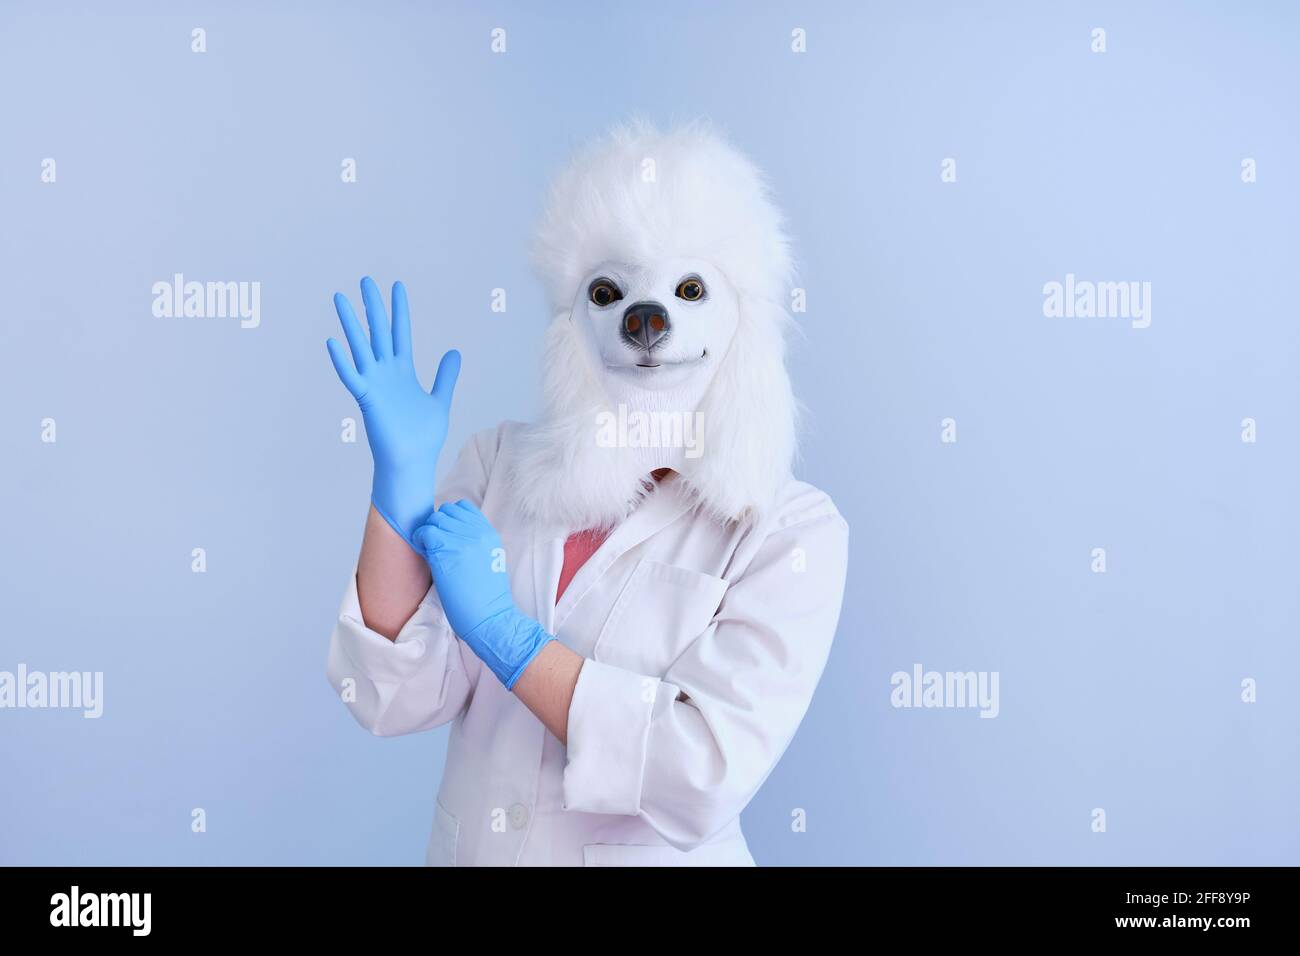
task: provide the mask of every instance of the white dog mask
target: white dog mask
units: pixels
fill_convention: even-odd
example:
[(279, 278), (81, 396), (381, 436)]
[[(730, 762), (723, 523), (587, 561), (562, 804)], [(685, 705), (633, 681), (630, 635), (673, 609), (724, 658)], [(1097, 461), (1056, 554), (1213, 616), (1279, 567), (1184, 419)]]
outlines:
[(523, 511), (573, 530), (612, 526), (626, 516), (652, 487), (651, 472), (666, 467), (678, 473), (692, 497), (719, 520), (732, 521), (763, 512), (789, 477), (795, 446), (795, 406), (784, 364), (784, 334), (790, 320), (784, 304), (792, 280), (788, 242), (764, 181), (754, 166), (709, 127), (696, 123), (664, 134), (641, 122), (617, 129), (582, 152), (554, 181), (537, 235), (534, 262), (547, 288), (554, 316), (547, 334), (544, 417), (526, 429), (512, 471), (512, 487)]

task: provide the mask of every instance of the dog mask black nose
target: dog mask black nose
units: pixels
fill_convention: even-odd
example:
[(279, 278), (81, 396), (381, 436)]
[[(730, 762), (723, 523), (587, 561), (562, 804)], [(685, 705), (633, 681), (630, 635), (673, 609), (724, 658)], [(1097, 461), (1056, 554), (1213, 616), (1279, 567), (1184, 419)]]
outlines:
[(632, 305), (624, 312), (621, 325), (622, 338), (630, 344), (648, 352), (668, 335), (671, 327), (668, 313), (665, 307), (658, 302), (644, 301)]

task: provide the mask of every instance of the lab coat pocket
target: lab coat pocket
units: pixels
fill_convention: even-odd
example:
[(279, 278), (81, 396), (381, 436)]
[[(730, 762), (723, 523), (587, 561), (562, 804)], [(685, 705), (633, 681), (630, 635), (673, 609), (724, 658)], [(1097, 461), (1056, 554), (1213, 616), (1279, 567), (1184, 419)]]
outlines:
[(725, 580), (698, 571), (644, 558), (637, 566), (612, 608), (598, 636), (593, 653), (594, 659), (650, 676), (662, 676), (693, 640), (707, 629), (719, 607), (728, 586)]
[(442, 805), (441, 800), (436, 800), (434, 825), (427, 850), (426, 865), (436, 867), (456, 867), (456, 852), (459, 834), (459, 820)]

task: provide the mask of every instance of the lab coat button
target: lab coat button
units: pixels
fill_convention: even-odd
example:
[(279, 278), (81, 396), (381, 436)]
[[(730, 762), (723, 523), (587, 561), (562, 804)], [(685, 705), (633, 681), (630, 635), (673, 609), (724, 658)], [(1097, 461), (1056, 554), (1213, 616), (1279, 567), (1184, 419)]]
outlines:
[(508, 815), (511, 826), (516, 830), (523, 829), (527, 823), (528, 819), (528, 809), (521, 804), (516, 803), (509, 808)]

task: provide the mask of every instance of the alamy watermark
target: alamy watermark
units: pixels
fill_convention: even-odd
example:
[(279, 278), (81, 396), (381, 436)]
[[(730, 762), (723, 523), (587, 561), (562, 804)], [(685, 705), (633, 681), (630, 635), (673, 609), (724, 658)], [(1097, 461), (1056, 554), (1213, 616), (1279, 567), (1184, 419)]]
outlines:
[(260, 281), (186, 281), (182, 273), (175, 273), (171, 282), (161, 280), (154, 283), (151, 290), (153, 295), (152, 314), (159, 318), (239, 318), (241, 329), (257, 328), (260, 324)]
[(596, 416), (596, 445), (602, 448), (663, 448), (684, 449), (685, 459), (696, 459), (702, 455), (703, 427), (703, 412), (629, 410), (627, 404), (619, 404), (616, 411), (601, 411)]
[(68, 893), (55, 893), (50, 900), (51, 910), (49, 920), (52, 927), (130, 928), (134, 937), (149, 936), (151, 931), (151, 892), (100, 893), (82, 892), (78, 885), (72, 885)]
[(1144, 329), (1151, 325), (1151, 281), (1103, 281), (1077, 280), (1073, 273), (1067, 273), (1064, 282), (1050, 281), (1043, 285), (1043, 315), (1049, 318), (1107, 318), (1130, 319), (1133, 328)]
[(103, 714), (103, 672), (53, 672), (29, 671), (26, 665), (20, 663), (16, 672), (0, 671), (0, 709), (81, 709), (85, 719), (97, 719)]
[(921, 664), (915, 663), (910, 672), (898, 671), (891, 675), (891, 704), (894, 708), (957, 709), (966, 708), (979, 710), (981, 718), (996, 718), (999, 713), (999, 671), (951, 672), (925, 671)]

